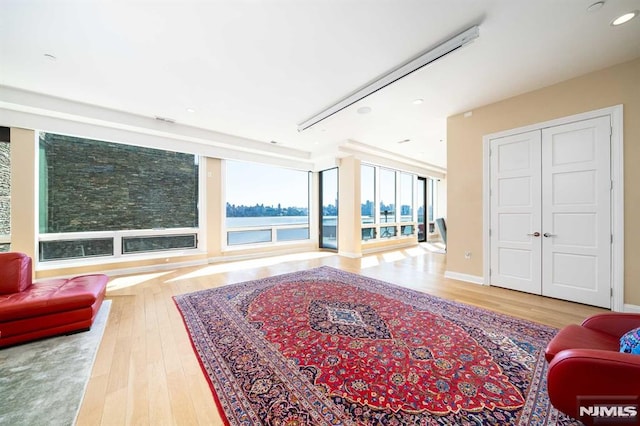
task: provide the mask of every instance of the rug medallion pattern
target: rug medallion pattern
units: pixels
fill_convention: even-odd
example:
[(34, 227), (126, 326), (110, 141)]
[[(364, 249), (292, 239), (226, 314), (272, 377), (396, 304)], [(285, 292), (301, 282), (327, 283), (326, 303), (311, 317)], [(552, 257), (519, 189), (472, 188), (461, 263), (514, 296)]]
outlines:
[(200, 361), (228, 423), (234, 425), (462, 425), (509, 424), (568, 425), (574, 422), (550, 406), (546, 392), (546, 365), (542, 351), (556, 330), (551, 328), (438, 298), (376, 280), (326, 267), (314, 269), (174, 297)]

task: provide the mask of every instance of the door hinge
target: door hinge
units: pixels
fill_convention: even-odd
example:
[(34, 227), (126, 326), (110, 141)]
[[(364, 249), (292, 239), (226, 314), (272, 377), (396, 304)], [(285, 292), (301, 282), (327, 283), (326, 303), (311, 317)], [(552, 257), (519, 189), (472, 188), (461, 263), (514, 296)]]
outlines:
[(614, 294), (613, 289), (614, 288), (610, 288), (610, 295), (612, 298)]
[(612, 233), (611, 236), (610, 241), (612, 245), (614, 241), (613, 240), (614, 237)]
[(612, 179), (610, 182), (610, 190), (613, 190), (614, 188), (614, 183)]
[(490, 229), (488, 230), (489, 236), (490, 238), (492, 234), (492, 230)]
[(489, 276), (493, 275), (492, 274), (492, 270), (490, 267), (489, 272)]

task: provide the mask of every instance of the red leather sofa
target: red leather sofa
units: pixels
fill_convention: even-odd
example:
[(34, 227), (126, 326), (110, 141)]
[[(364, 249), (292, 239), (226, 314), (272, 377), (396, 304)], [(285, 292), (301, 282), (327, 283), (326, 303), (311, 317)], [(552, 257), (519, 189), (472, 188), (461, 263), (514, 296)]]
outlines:
[(85, 275), (67, 279), (52, 279), (39, 282), (32, 282), (32, 260), (25, 253), (0, 253), (0, 347), (8, 346), (50, 336), (75, 332), (90, 329), (105, 296), (108, 277), (102, 274)]
[[(549, 397), (552, 405), (560, 411), (582, 421), (585, 425), (598, 424), (605, 424), (607, 419), (589, 414), (580, 413), (580, 407), (590, 408), (600, 403), (611, 405), (636, 405), (640, 403), (640, 355), (620, 352), (620, 338), (626, 333), (640, 326), (640, 314), (624, 313), (603, 313), (588, 318), (580, 325), (574, 324), (561, 329), (548, 345), (545, 352), (546, 359), (549, 363), (547, 376)], [(640, 424), (640, 411), (635, 418), (638, 423), (631, 424)]]

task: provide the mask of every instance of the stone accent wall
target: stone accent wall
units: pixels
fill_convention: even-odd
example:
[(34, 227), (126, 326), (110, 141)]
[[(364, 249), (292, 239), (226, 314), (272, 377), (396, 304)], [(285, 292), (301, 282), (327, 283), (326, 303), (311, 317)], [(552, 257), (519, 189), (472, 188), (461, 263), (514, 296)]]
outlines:
[(11, 190), (10, 145), (8, 142), (0, 142), (0, 234), (10, 234), (10, 194)]
[(40, 177), (41, 195), (40, 229), (46, 233), (191, 227), (198, 227), (198, 166), (194, 155), (92, 140), (60, 135), (42, 133), (40, 137)]

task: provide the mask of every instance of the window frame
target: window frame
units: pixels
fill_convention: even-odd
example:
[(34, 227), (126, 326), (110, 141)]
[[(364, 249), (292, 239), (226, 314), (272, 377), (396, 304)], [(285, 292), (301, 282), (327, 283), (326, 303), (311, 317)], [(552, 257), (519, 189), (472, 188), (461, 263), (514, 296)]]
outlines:
[[(40, 133), (51, 133), (64, 136), (155, 150), (193, 155), (198, 165), (198, 174), (197, 178), (198, 186), (196, 207), (198, 212), (198, 227), (191, 227), (125, 230), (95, 231), (50, 233), (41, 233), (39, 220), (42, 208), (41, 191), (42, 180), (40, 175), (41, 165), (40, 155), (36, 155), (35, 166), (38, 174), (37, 179), (38, 188), (36, 190), (37, 197), (35, 217), (36, 217), (35, 232), (36, 237), (35, 246), (36, 259), (34, 259), (36, 270), (52, 270), (60, 268), (112, 263), (122, 261), (132, 261), (147, 260), (163, 258), (167, 260), (173, 257), (202, 254), (207, 253), (203, 243), (205, 232), (204, 220), (206, 216), (205, 206), (203, 202), (205, 195), (206, 158), (200, 155), (182, 151), (136, 144), (128, 142), (126, 137), (121, 140), (108, 140), (104, 138), (88, 136), (82, 136), (56, 131), (39, 130), (34, 130), (34, 141), (36, 152), (39, 152), (40, 140)], [(107, 255), (65, 258), (52, 260), (40, 260), (41, 242), (103, 239), (113, 239), (113, 255)], [(195, 234), (196, 248), (179, 248), (163, 250), (153, 250), (124, 253), (123, 249), (124, 245), (123, 239), (134, 237), (159, 237), (186, 234)]]
[[(410, 172), (369, 163), (362, 163), (360, 167), (372, 167), (374, 170), (374, 202), (375, 214), (374, 223), (370, 224), (361, 223), (361, 241), (364, 245), (389, 240), (405, 238), (417, 238), (417, 229), (418, 229), (416, 204), (417, 200), (416, 186), (417, 175)], [(394, 173), (394, 206), (393, 219), (388, 221), (383, 221), (380, 207), (381, 177), (381, 170), (389, 171)], [(402, 175), (410, 175), (412, 180), (411, 199), (412, 204), (411, 221), (403, 221), (400, 214), (402, 197), (401, 191), (402, 183)], [(363, 204), (362, 189), (361, 189), (360, 206)], [(372, 236), (369, 238), (362, 238), (366, 233)], [(363, 183), (361, 178), (361, 187)]]
[[(311, 242), (318, 237), (313, 235), (312, 230), (312, 203), (311, 199), (312, 195), (312, 172), (308, 170), (297, 169), (290, 167), (286, 167), (265, 163), (259, 163), (263, 166), (291, 170), (306, 174), (307, 184), (307, 223), (269, 224), (251, 226), (239, 226), (229, 227), (227, 224), (228, 217), (226, 211), (228, 200), (229, 186), (227, 168), (229, 162), (251, 164), (252, 162), (244, 160), (237, 160), (224, 160), (223, 177), (224, 186), (222, 190), (224, 194), (222, 203), (223, 207), (222, 226), (222, 247), (223, 251), (232, 251), (249, 249), (268, 246), (279, 246), (292, 245)], [(229, 238), (231, 233), (237, 233), (250, 232), (252, 231), (265, 233), (269, 231), (271, 238), (268, 240), (243, 243), (229, 244)], [(307, 238), (299, 239), (290, 239), (278, 240), (278, 231), (294, 230), (292, 229), (307, 229)], [(269, 216), (255, 216), (258, 217), (271, 217)]]

